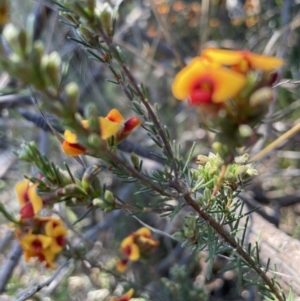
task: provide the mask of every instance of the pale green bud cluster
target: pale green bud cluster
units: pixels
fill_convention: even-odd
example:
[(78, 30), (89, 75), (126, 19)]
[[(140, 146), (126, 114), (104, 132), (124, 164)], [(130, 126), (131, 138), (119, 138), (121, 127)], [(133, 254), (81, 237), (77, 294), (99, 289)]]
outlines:
[[(204, 188), (212, 189), (215, 187), (216, 183), (221, 172), (221, 168), (225, 163), (221, 157), (217, 154), (210, 153), (208, 156), (200, 155), (197, 158), (196, 162), (199, 164), (198, 169), (192, 169), (192, 172), (194, 180), (193, 191), (199, 191), (205, 190), (208, 196), (210, 194)], [(247, 164), (249, 157), (248, 153), (243, 155), (235, 158), (233, 163), (228, 165), (223, 180), (223, 185), (234, 187), (240, 186), (242, 182), (250, 179), (258, 174), (257, 170), (253, 168), (251, 164)]]

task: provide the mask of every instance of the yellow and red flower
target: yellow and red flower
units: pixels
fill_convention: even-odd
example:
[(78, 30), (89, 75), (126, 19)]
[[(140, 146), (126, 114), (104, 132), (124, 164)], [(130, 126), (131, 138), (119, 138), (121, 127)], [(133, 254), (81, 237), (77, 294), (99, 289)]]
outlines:
[[(132, 261), (136, 261), (141, 257), (141, 253), (146, 253), (150, 251), (151, 251), (158, 246), (159, 242), (159, 241), (152, 239), (151, 235), (151, 231), (147, 228), (146, 227), (142, 227), (125, 238), (123, 240), (121, 243), (120, 248), (120, 252), (124, 255), (130, 260)], [(121, 262), (120, 265), (120, 269), (124, 268), (126, 268), (121, 266)]]
[(139, 247), (135, 242), (134, 238), (136, 238), (132, 235), (131, 235), (127, 237), (121, 242), (120, 248), (120, 252), (132, 261), (135, 261), (139, 259), (140, 257), (140, 251)]
[[(141, 124), (141, 122), (138, 118), (134, 117), (131, 118), (126, 121), (119, 111), (116, 109), (112, 109), (106, 117), (98, 117), (98, 121), (100, 126), (101, 139), (106, 140), (113, 136), (115, 137), (117, 143), (126, 138), (131, 132), (135, 128)], [(63, 150), (67, 155), (72, 156), (76, 156), (82, 154), (86, 151), (85, 147), (79, 144), (77, 140), (76, 134), (68, 130), (64, 131), (64, 141), (62, 145)], [(88, 120), (83, 120), (82, 123), (83, 127), (87, 129), (88, 127)]]
[(119, 298), (115, 297), (112, 298), (111, 301), (129, 301), (132, 297), (134, 294), (134, 290), (132, 287), (129, 291), (120, 297)]
[(46, 235), (52, 238), (52, 242), (50, 246), (51, 251), (55, 254), (60, 253), (62, 250), (66, 242), (65, 238), (67, 234), (67, 229), (61, 224), (60, 220), (57, 219), (56, 221), (52, 219), (53, 220), (48, 221), (45, 226), (45, 231)]
[(118, 259), (116, 265), (116, 270), (121, 273), (123, 273), (127, 270), (129, 261), (127, 258), (122, 258), (124, 259)]
[(16, 225), (15, 235), (18, 241), (19, 241), (24, 253), (24, 258), (26, 262), (31, 258), (37, 258), (41, 262), (45, 263), (46, 267), (54, 269), (56, 268), (54, 263), (53, 263), (57, 256), (62, 250), (65, 244), (66, 240), (67, 230), (64, 226), (61, 220), (56, 218), (50, 217), (40, 217), (36, 216), (31, 219), (22, 219), (21, 217), (20, 224)]
[(20, 239), (20, 243), (22, 247), (25, 251), (29, 251), (33, 253), (39, 253), (43, 250), (49, 248), (52, 242), (52, 238), (42, 234), (26, 234)]
[(284, 61), (280, 58), (252, 53), (247, 50), (236, 51), (220, 49), (211, 48), (207, 48), (201, 52), (201, 56), (208, 59), (213, 62), (223, 65), (231, 66), (233, 70), (242, 73), (246, 73), (253, 69), (257, 69), (266, 72), (274, 71), (276, 69), (280, 67), (284, 64)]
[(36, 189), (38, 185), (37, 183), (35, 184), (31, 183), (30, 181), (26, 179), (26, 180), (19, 182), (15, 187), (15, 189), (19, 203), (21, 207), (20, 212), (22, 218), (28, 218), (32, 217), (36, 214), (41, 210), (43, 206), (43, 202), (40, 196), (36, 193)]
[(223, 67), (204, 58), (199, 58), (199, 57), (192, 60), (189, 65), (182, 69), (176, 76), (173, 83), (172, 88), (173, 95), (178, 99), (183, 100), (188, 98), (191, 105), (220, 104), (239, 93), (246, 83), (246, 77), (243, 75)]

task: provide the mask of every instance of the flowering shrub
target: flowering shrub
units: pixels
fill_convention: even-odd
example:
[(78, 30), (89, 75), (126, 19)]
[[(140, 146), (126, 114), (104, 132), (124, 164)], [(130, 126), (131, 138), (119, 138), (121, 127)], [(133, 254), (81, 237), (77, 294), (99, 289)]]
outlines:
[[(188, 247), (188, 254), (199, 254), (202, 250), (206, 255), (206, 278), (210, 278), (214, 270), (214, 261), (220, 257), (225, 258), (228, 263), (224, 270), (231, 269), (237, 272), (239, 295), (242, 288), (255, 285), (261, 287), (261, 294), (272, 300), (286, 301), (285, 293), (276, 279), (268, 274), (270, 262), (265, 266), (259, 257), (260, 251), (257, 241), (254, 245), (245, 243), (248, 221), (253, 211), (245, 212), (243, 202), (239, 196), (244, 188), (258, 173), (254, 163), (282, 142), (283, 137), (251, 158), (246, 151), (260, 139), (259, 129), (276, 95), (273, 89), (284, 61), (278, 57), (256, 54), (246, 50), (233, 50), (205, 48), (186, 64), (174, 49), (174, 64), (178, 69), (167, 86), (161, 83), (164, 91), (173, 93), (172, 99), (187, 100), (188, 106), (194, 108), (205, 130), (212, 132), (211, 149), (204, 151), (196, 138), (196, 126), (192, 129), (194, 144), (183, 152), (175, 138), (176, 129), (167, 128), (159, 114), (160, 108), (150, 102), (153, 96), (141, 82), (117, 41), (118, 15), (121, 2), (113, 9), (108, 3), (103, 4), (95, 1), (53, 1), (62, 21), (73, 29), (70, 39), (94, 60), (102, 70), (109, 71), (113, 79), (107, 79), (122, 91), (129, 102), (107, 99), (103, 108), (96, 102), (85, 103), (78, 84), (67, 76), (67, 60), (56, 50), (49, 53), (43, 42), (35, 38), (30, 17), (25, 30), (8, 23), (7, 10), (0, 8), (0, 18), (5, 43), (0, 47), (0, 66), (12, 77), (17, 79), (21, 90), (29, 91), (40, 115), (22, 114), (30, 121), (54, 134), (65, 160), (74, 158), (77, 164), (69, 164), (42, 154), (35, 142), (23, 142), (16, 154), (19, 159), (33, 165), (40, 172), (38, 177), (27, 175), (26, 179), (16, 184), (15, 189), (20, 206), (20, 219), (15, 218), (3, 205), (0, 210), (13, 224), (15, 236), (21, 247), (26, 262), (34, 257), (47, 268), (56, 269), (50, 282), (66, 267), (81, 265), (87, 276), (98, 287), (103, 287), (103, 278), (107, 278), (105, 299), (112, 296), (112, 301), (130, 301), (135, 294), (143, 300), (208, 300), (209, 291), (202, 280), (191, 281), (191, 275), (199, 271), (186, 269), (176, 265), (178, 251)], [(119, 231), (130, 233), (131, 227), (113, 214), (120, 211), (131, 216), (143, 226), (119, 241)], [(95, 233), (87, 226), (90, 222), (99, 233), (99, 229), (119, 228), (109, 237), (110, 245), (103, 242), (97, 251)], [(143, 138), (144, 148), (130, 140), (136, 132), (150, 138), (156, 150), (148, 149), (147, 140)], [(167, 8), (160, 5), (155, 15), (165, 29), (161, 14), (165, 14)], [(158, 162), (158, 167), (144, 167), (144, 158)], [(136, 116), (126, 118), (125, 104), (130, 106)], [(22, 296), (23, 300), (35, 294), (45, 283)], [(157, 227), (148, 226), (147, 213), (151, 224), (157, 216), (161, 222)], [(148, 285), (139, 278), (143, 275), (155, 279)], [(120, 193), (119, 186), (128, 189), (130, 197), (126, 200), (125, 193)], [(183, 4), (175, 3), (172, 9), (176, 11), (184, 10)], [(198, 15), (200, 10), (196, 3), (188, 9)], [(299, 124), (285, 135), (285, 140), (299, 129)], [(159, 264), (156, 252), (161, 249), (164, 262)], [(169, 111), (173, 121), (177, 108), (170, 106)], [(129, 285), (124, 295), (119, 287)], [(174, 39), (166, 33), (167, 39), (171, 45)], [(117, 178), (124, 182), (110, 183)], [(171, 227), (163, 227), (166, 220)], [(155, 275), (154, 268), (161, 271)], [(156, 298), (160, 291), (163, 297)], [(59, 260), (66, 260), (60, 266)], [(168, 264), (168, 272), (163, 270)]]

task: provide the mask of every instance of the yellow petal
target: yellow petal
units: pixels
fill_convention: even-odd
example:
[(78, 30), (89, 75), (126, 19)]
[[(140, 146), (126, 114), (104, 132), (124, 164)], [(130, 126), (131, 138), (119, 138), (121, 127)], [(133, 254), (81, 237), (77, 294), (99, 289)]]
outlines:
[(22, 247), (26, 250), (35, 251), (35, 247), (37, 244), (39, 245), (41, 249), (45, 249), (49, 247), (52, 241), (52, 238), (41, 234), (28, 234), (21, 238), (20, 243)]
[(212, 74), (211, 75), (214, 79), (215, 85), (212, 97), (213, 102), (217, 103), (221, 103), (234, 96), (242, 90), (246, 83), (246, 77), (243, 75), (225, 68), (221, 68), (214, 70)]
[(134, 232), (134, 235), (137, 236), (151, 237), (151, 233), (150, 229), (147, 228), (147, 227), (143, 227)]
[(118, 132), (121, 127), (121, 126), (119, 123), (111, 121), (103, 117), (99, 117), (99, 120), (101, 132), (101, 137), (104, 141), (105, 140), (113, 136), (118, 133)]
[(38, 183), (35, 184), (29, 187), (28, 194), (29, 199), (32, 204), (34, 210), (34, 214), (36, 214), (41, 210), (43, 206), (43, 202), (40, 196), (36, 193), (36, 189), (38, 185)]
[(76, 134), (75, 134), (69, 130), (65, 130), (64, 135), (64, 139), (68, 142), (73, 144), (74, 142), (74, 144), (77, 143), (77, 139)]
[(134, 243), (134, 237), (131, 235), (126, 237), (122, 240), (120, 247), (121, 249), (124, 248), (125, 248), (130, 245)]
[(55, 236), (52, 234), (54, 229), (58, 227), (63, 227), (63, 224), (61, 219), (53, 218), (54, 217), (49, 217), (49, 219), (47, 219), (45, 227), (45, 232), (47, 236)]
[(134, 236), (131, 235), (127, 237), (121, 242), (120, 251), (132, 261), (135, 261), (139, 259), (140, 257), (140, 252), (139, 248), (134, 242)]
[(252, 68), (255, 68), (263, 71), (266, 72), (272, 71), (280, 67), (284, 64), (284, 61), (280, 58), (269, 56), (260, 55), (252, 53), (248, 53), (248, 58), (251, 64)]
[(126, 301), (131, 299), (134, 293), (134, 289), (132, 287), (128, 292), (123, 295), (122, 295), (120, 299), (125, 301), (126, 299)]
[(127, 270), (128, 266), (128, 260), (123, 259), (119, 260), (121, 259), (117, 260), (116, 269), (118, 272), (123, 273)]
[(113, 109), (107, 114), (106, 118), (111, 121), (115, 122), (120, 123), (124, 121), (124, 117), (121, 114), (117, 109)]
[(77, 143), (70, 143), (66, 141), (65, 140), (62, 144), (62, 147), (65, 154), (69, 156), (77, 156), (84, 153), (86, 149)]
[(26, 179), (16, 184), (15, 189), (20, 206), (22, 207), (28, 203), (29, 201), (28, 194), (28, 190), (30, 183), (30, 181)]
[(137, 261), (140, 257), (140, 250), (138, 246), (139, 245), (133, 244), (130, 247), (130, 253), (128, 257), (131, 261)]
[(201, 56), (207, 58), (212, 61), (222, 65), (227, 65), (229, 66), (238, 64), (243, 59), (243, 55), (241, 51), (236, 51), (220, 49), (212, 48), (206, 48), (208, 49), (204, 49), (201, 53)]
[(84, 128), (87, 129), (89, 128), (88, 121), (89, 120), (81, 120), (81, 123)]
[(199, 60), (194, 60), (187, 66), (182, 69), (175, 77), (174, 81), (172, 85), (172, 91), (176, 99), (183, 100), (185, 99), (190, 95), (193, 84), (195, 80), (196, 79), (204, 75), (206, 70), (205, 65), (202, 60), (198, 59)]
[(55, 260), (56, 256), (56, 254), (52, 252), (53, 251), (49, 248), (42, 250), (39, 255), (39, 260), (42, 262), (46, 262), (46, 267), (53, 269), (56, 269), (56, 267), (54, 263), (52, 262)]

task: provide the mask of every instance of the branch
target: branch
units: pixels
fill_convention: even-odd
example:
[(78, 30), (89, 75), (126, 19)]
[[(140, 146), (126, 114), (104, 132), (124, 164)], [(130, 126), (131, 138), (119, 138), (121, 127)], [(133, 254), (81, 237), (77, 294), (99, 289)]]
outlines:
[(71, 263), (72, 259), (70, 259), (66, 261), (48, 278), (48, 279), (41, 283), (36, 286), (27, 293), (17, 299), (16, 301), (24, 301), (38, 292), (43, 288), (46, 286), (50, 285), (52, 281), (56, 278), (65, 267)]
[(8, 255), (6, 260), (2, 266), (1, 268), (0, 277), (0, 293), (3, 293), (5, 289), (6, 285), (19, 261), (22, 254), (22, 249), (18, 242), (15, 242), (11, 251)]
[(279, 301), (284, 301), (283, 297), (273, 282), (269, 278), (258, 263), (253, 260), (247, 253), (241, 245), (239, 245), (233, 237), (214, 219), (200, 207), (197, 203), (191, 196), (188, 192), (184, 196), (184, 198), (189, 205), (197, 212), (199, 216), (207, 222), (231, 247), (235, 249), (238, 254), (250, 265), (264, 281), (268, 285), (270, 289), (276, 296)]

